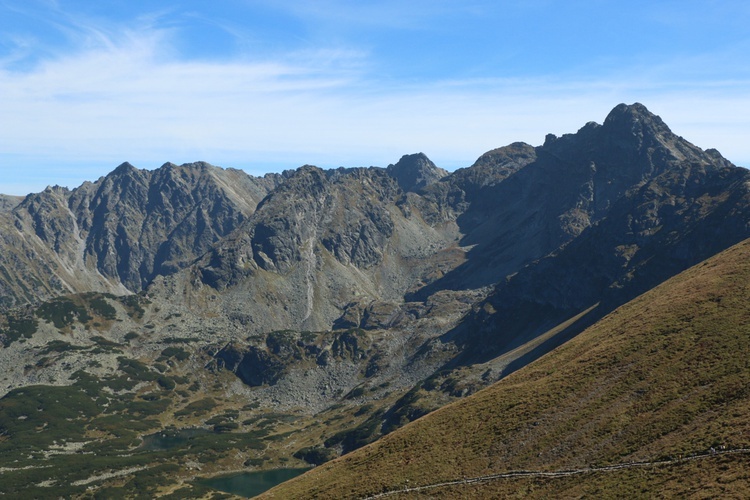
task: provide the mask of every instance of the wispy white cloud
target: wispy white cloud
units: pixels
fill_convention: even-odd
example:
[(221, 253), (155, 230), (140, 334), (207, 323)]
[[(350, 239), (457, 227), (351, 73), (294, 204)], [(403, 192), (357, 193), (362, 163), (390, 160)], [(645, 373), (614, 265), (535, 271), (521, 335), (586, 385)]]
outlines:
[[(573, 132), (589, 120), (601, 121), (617, 103), (640, 101), (664, 118), (674, 131), (704, 148), (715, 147), (737, 163), (750, 164), (750, 149), (745, 136), (750, 127), (750, 80), (720, 78), (720, 67), (709, 79), (683, 78), (681, 60), (667, 61), (660, 66), (622, 68), (593, 76), (577, 74), (529, 78), (457, 78), (401, 83), (379, 78), (368, 52), (338, 45), (293, 50), (264, 58), (247, 55), (224, 61), (185, 60), (174, 51), (176, 28), (162, 28), (156, 15), (133, 27), (90, 25), (78, 20), (74, 26), (76, 51), (65, 50), (22, 71), (0, 60), (0, 128), (0, 192), (19, 193), (10, 183), (10, 170), (36, 165), (99, 165), (97, 175), (82, 170), (82, 180), (96, 178), (126, 159), (141, 167), (152, 168), (166, 161), (184, 162), (202, 159), (215, 164), (244, 168), (255, 173), (312, 162), (323, 166), (387, 165), (406, 153), (422, 151), (444, 168), (467, 166), (484, 151), (518, 140), (539, 144), (547, 133)], [(689, 61), (708, 69), (725, 60), (704, 55)], [(46, 182), (78, 184), (77, 178), (68, 172)]]

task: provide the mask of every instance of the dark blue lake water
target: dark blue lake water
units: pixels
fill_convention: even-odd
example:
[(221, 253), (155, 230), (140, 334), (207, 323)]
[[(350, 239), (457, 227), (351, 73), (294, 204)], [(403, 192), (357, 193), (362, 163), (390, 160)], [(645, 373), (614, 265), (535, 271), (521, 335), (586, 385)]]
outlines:
[(277, 469), (273, 470), (248, 472), (199, 480), (201, 484), (208, 486), (214, 489), (249, 498), (260, 494), (279, 484), (295, 477), (309, 470), (309, 468), (303, 468), (299, 469)]

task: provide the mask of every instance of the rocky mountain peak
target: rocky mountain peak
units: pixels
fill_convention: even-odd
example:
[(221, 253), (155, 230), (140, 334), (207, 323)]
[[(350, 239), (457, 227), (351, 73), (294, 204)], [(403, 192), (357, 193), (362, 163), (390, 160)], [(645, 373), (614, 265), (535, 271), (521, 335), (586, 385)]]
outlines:
[(601, 126), (591, 121), (573, 134), (566, 134), (559, 138), (550, 133), (538, 151), (543, 153), (548, 163), (560, 163), (567, 175), (573, 170), (578, 171), (584, 177), (591, 176), (594, 199), (613, 201), (631, 187), (639, 185), (667, 172), (684, 177), (694, 168), (705, 171), (732, 166), (719, 155), (706, 152), (673, 133), (660, 117), (652, 113), (641, 103), (619, 104), (609, 113)]
[[(273, 195), (290, 200), (295, 200), (300, 197), (316, 197), (324, 190), (327, 182), (325, 171), (316, 166), (310, 165), (304, 165), (295, 170), (285, 170), (282, 175), (285, 179), (285, 182), (279, 186)], [(258, 209), (270, 201), (270, 199), (265, 199), (258, 205)]]
[(110, 173), (110, 175), (124, 175), (132, 173), (138, 169), (128, 162), (123, 162)]
[(74, 189), (52, 187), (22, 199), (8, 199), (0, 210), (0, 229), (4, 236), (0, 241), (0, 267), (21, 268), (19, 275), (0, 284), (0, 303), (10, 305), (35, 302), (63, 292), (93, 290), (120, 293), (140, 291), (157, 275), (169, 275), (185, 267), (205, 252), (217, 241), (236, 229), (256, 208), (258, 202), (283, 181), (278, 174), (256, 179), (239, 170), (225, 170), (202, 162), (180, 165), (168, 163), (155, 170), (139, 169), (126, 162), (94, 182), (87, 182)]
[(418, 191), (440, 180), (449, 173), (445, 170), (436, 166), (425, 154), (420, 152), (415, 154), (405, 155), (394, 165), (389, 165), (386, 169), (389, 175), (395, 178), (403, 191), (407, 192), (414, 191)]
[(456, 170), (455, 174), (466, 182), (480, 187), (499, 183), (527, 165), (536, 161), (536, 151), (534, 147), (522, 142), (515, 142), (509, 145), (491, 150), (481, 155), (470, 168)]
[(607, 132), (642, 137), (648, 135), (667, 138), (673, 135), (670, 129), (662, 120), (659, 116), (652, 113), (643, 105), (639, 103), (635, 103), (631, 105), (621, 104), (613, 109), (606, 118), (603, 125)]

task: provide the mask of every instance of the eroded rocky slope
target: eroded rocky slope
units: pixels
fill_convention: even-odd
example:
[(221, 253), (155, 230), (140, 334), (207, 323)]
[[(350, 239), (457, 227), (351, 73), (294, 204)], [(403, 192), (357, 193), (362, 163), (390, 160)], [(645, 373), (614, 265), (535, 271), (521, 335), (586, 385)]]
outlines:
[(750, 364), (746, 361), (750, 350), (750, 240), (746, 240), (693, 267), (615, 310), (559, 349), (483, 391), (445, 407), (389, 435), (382, 440), (273, 489), (262, 498), (372, 498), (378, 496), (448, 498), (671, 497), (712, 496), (745, 497), (750, 492), (748, 483), (750, 408)]
[(10, 210), (0, 211), (1, 238), (0, 243), (0, 306), (6, 307), (39, 301), (63, 293), (93, 291), (109, 291), (122, 294), (140, 291), (157, 275), (170, 274), (184, 267), (206, 251), (215, 242), (228, 234), (252, 213), (261, 199), (283, 179), (276, 173), (257, 179), (237, 170), (217, 168), (204, 163), (181, 165), (166, 164), (155, 171), (140, 170), (125, 162), (107, 176), (74, 189), (51, 187), (41, 193), (31, 194)]

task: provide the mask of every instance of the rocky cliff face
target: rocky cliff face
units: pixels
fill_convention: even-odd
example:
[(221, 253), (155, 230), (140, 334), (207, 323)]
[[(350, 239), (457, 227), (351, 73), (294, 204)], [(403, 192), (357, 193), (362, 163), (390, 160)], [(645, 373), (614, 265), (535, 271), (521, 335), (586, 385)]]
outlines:
[[(493, 311), (521, 300), (544, 304), (566, 315), (609, 297), (630, 297), (746, 236), (747, 171), (733, 166), (716, 151), (704, 151), (672, 133), (665, 123), (640, 104), (616, 106), (600, 126), (591, 121), (574, 134), (547, 137), (542, 147), (516, 143), (485, 153), (470, 167), (447, 174), (422, 154), (407, 155), (386, 168), (322, 170), (311, 166), (258, 178), (204, 164), (166, 165), (150, 173), (125, 163), (106, 177), (71, 190), (51, 187), (0, 213), (4, 229), (0, 265), (4, 306), (35, 301), (64, 292), (94, 290), (124, 293), (141, 290), (153, 282), (200, 314), (220, 314), (238, 318), (260, 330), (279, 328), (330, 328), (373, 303), (425, 303), (433, 294), (446, 290), (460, 292), (496, 288), (488, 303)], [(488, 320), (478, 313), (480, 325)]]
[(403, 191), (408, 192), (412, 191), (416, 192), (420, 191), (446, 177), (448, 172), (438, 167), (422, 153), (405, 155), (394, 165), (389, 165), (386, 170), (388, 174), (394, 178)]
[[(445, 362), (451, 367), (485, 363), (599, 303), (587, 322), (671, 276), (750, 235), (750, 174), (712, 150), (704, 151), (672, 133), (662, 120), (640, 104), (616, 106), (602, 124), (588, 123), (573, 135), (551, 136), (539, 147), (516, 143), (484, 153), (472, 166), (446, 174), (422, 154), (408, 155), (390, 167), (325, 170), (310, 166), (260, 179), (205, 164), (167, 165), (151, 173), (124, 164), (106, 177), (71, 191), (57, 187), (29, 197), (9, 211), (0, 212), (3, 227), (0, 257), (1, 289), (5, 305), (28, 302), (70, 291), (97, 290), (124, 293), (145, 288), (160, 317), (182, 317), (201, 332), (208, 324), (221, 325), (223, 341), (238, 340), (281, 330), (327, 331), (355, 328), (410, 338), (398, 362), (425, 376)], [(259, 363), (268, 347), (236, 345), (231, 352), (251, 352)], [(253, 373), (247, 365), (227, 358), (221, 362), (244, 374)], [(388, 363), (380, 360), (370, 372), (389, 373)], [(572, 336), (583, 323), (564, 331)]]
[(250, 215), (262, 198), (282, 181), (281, 175), (271, 174), (263, 178), (253, 178), (237, 170), (225, 170), (202, 163), (177, 166), (169, 163), (154, 171), (138, 170), (126, 162), (106, 176), (93, 183), (88, 182), (73, 190), (55, 187), (27, 197), (10, 211), (0, 213), (0, 224), (3, 236), (0, 266), (7, 274), (0, 284), (0, 298), (4, 306), (36, 301), (64, 292), (79, 292), (94, 290), (124, 293), (139, 291), (157, 275), (170, 274), (184, 267), (206, 251), (214, 243), (228, 234)]
[[(457, 363), (485, 360), (522, 341), (526, 341), (598, 303), (602, 304), (589, 321), (671, 276), (750, 235), (748, 171), (734, 166), (715, 151), (704, 151), (672, 133), (663, 121), (640, 104), (616, 106), (601, 126), (591, 121), (574, 134), (548, 138), (539, 148), (517, 143), (485, 153), (470, 167), (445, 176), (422, 154), (406, 156), (387, 168), (323, 170), (309, 166), (298, 169), (260, 204), (257, 210), (232, 235), (216, 243), (193, 267), (151, 288), (155, 296), (181, 297), (174, 307), (235, 318), (253, 331), (284, 329), (324, 330), (339, 327), (364, 327), (368, 310), (388, 310), (387, 318), (418, 317), (428, 302), (450, 312), (456, 304), (437, 297), (450, 290), (453, 302), (492, 291), (456, 329), (445, 334), (443, 341), (456, 343), (464, 353)], [(390, 319), (380, 324), (387, 329)]]
[[(382, 300), (402, 301), (405, 292), (431, 272), (430, 262), (439, 251), (450, 246), (454, 237), (453, 231), (430, 227), (418, 214), (410, 213), (408, 200), (396, 180), (381, 168), (324, 170), (307, 166), (299, 169), (261, 203), (255, 213), (231, 236), (218, 243), (186, 274), (177, 275), (169, 286), (185, 291), (186, 301), (192, 304), (208, 304), (263, 331), (288, 328), (299, 329), (329, 329), (349, 305)], [(210, 301), (205, 298), (218, 292), (220, 301)], [(160, 294), (158, 285), (152, 293)]]
[[(532, 336), (596, 304), (600, 304), (588, 319), (569, 331), (569, 336), (607, 312), (687, 268), (750, 236), (750, 172), (734, 166), (714, 150), (704, 151), (673, 134), (660, 118), (651, 114), (640, 104), (630, 106), (620, 105), (613, 110), (602, 125), (588, 124), (576, 134), (558, 138), (550, 137), (538, 151), (546, 177), (558, 171), (571, 176), (578, 189), (562, 190), (561, 196), (575, 197), (575, 205), (559, 216), (560, 226), (550, 234), (563, 244), (499, 283), (485, 302), (478, 306), (461, 329), (460, 337), (472, 347), (470, 359), (488, 359), (520, 337)], [(557, 178), (555, 184), (561, 186), (564, 179)], [(574, 237), (564, 242), (566, 234)]]

